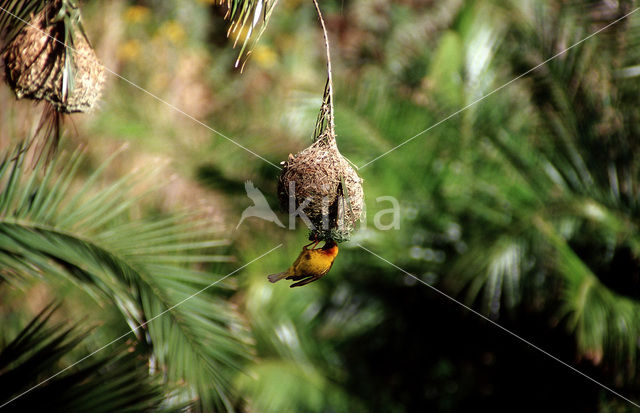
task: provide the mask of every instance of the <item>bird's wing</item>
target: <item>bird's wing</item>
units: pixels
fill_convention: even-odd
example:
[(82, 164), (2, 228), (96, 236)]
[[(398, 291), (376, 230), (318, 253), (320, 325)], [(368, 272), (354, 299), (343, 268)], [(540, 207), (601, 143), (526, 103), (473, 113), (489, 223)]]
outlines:
[(301, 280), (297, 282), (290, 285), (290, 289), (291, 288), (302, 286), (308, 284), (321, 278), (327, 274), (330, 268), (330, 266), (327, 270), (315, 275), (304, 277), (297, 277), (295, 278), (291, 277), (287, 277), (287, 279), (296, 280)]
[(307, 261), (311, 259), (311, 254), (309, 250), (303, 247), (302, 251), (292, 265), (292, 267), (294, 271), (298, 271), (303, 261)]

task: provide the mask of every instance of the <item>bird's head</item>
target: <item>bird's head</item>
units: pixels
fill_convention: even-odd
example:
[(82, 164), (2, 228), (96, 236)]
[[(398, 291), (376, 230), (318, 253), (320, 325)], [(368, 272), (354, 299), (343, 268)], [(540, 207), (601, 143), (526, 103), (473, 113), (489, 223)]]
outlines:
[(322, 248), (322, 249), (325, 253), (334, 257), (337, 256), (338, 252), (338, 246), (336, 242), (332, 240), (327, 240)]

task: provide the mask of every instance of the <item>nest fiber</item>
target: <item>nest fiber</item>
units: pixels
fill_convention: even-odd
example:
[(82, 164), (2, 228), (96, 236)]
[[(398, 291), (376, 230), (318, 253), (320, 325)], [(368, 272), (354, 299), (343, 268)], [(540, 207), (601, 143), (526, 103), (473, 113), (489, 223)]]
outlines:
[[(65, 30), (63, 22), (50, 23), (49, 17), (52, 13), (52, 8), (45, 8), (27, 23), (6, 47), (2, 55), (5, 64), (6, 80), (18, 98), (28, 98), (36, 100), (47, 100), (59, 111), (64, 113), (85, 112), (92, 108), (100, 97), (105, 78), (104, 68), (100, 63), (81, 30), (75, 30), (72, 48), (68, 50), (63, 43)], [(67, 71), (73, 78), (64, 80), (65, 66), (69, 57), (72, 69)]]
[(338, 242), (346, 241), (363, 211), (363, 197), (362, 180), (348, 162), (340, 153), (333, 132), (327, 131), (310, 146), (294, 156), (290, 155), (288, 160), (283, 163), (283, 170), (278, 183), (278, 196), (283, 209), (289, 211), (295, 204), (295, 209), (301, 208), (311, 224), (311, 236), (320, 240), (331, 239)]

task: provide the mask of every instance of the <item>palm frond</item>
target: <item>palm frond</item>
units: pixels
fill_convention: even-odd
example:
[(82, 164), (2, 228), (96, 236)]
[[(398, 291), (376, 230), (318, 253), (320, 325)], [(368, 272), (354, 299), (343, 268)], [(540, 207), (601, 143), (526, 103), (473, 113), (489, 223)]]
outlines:
[[(430, 177), (423, 185), (435, 185), (423, 204), (432, 208), (421, 217), (425, 232), (409, 231), (418, 241), (403, 241), (407, 251), (422, 242), (447, 249), (447, 265), (426, 267), (446, 274), (444, 284), (455, 292), (465, 292), (468, 301), (481, 306), (482, 311), (496, 318), (500, 309), (522, 303), (522, 308), (553, 310), (575, 338), (580, 355), (632, 374), (638, 362), (633, 342), (640, 336), (638, 320), (638, 259), (640, 252), (637, 235), (638, 189), (637, 133), (638, 106), (637, 79), (620, 76), (621, 67), (634, 67), (632, 44), (638, 23), (636, 15), (619, 25), (614, 36), (593, 37), (501, 91), (501, 97), (492, 96), (431, 132), (439, 137), (423, 139), (419, 161), (406, 152), (399, 167), (429, 169)], [(552, 2), (513, 2), (513, 22), (488, 31), (482, 22), (462, 18), (459, 27), (441, 35), (437, 51), (430, 56), (434, 69), (427, 72), (429, 99), (459, 108), (528, 70), (600, 28), (570, 7)], [(446, 215), (462, 229), (459, 246), (445, 244), (446, 236), (436, 231)], [(366, 124), (383, 137), (398, 135), (403, 126), (389, 118), (386, 125)], [(351, 106), (385, 121), (389, 99), (379, 99), (373, 107)], [(474, 64), (474, 44), (486, 49), (486, 64), (480, 66), (478, 81), (470, 82)], [(392, 169), (393, 159), (379, 160), (377, 179), (384, 180), (384, 169)], [(423, 187), (422, 182), (406, 189), (414, 203)], [(624, 250), (629, 251), (628, 263), (615, 265), (614, 258)], [(498, 14), (503, 5), (475, 3), (473, 7), (488, 6)], [(563, 288), (540, 292), (541, 288), (553, 283)], [(505, 29), (508, 42), (494, 40)], [(452, 70), (437, 71), (444, 64), (455, 66)], [(408, 183), (390, 181), (396, 189)], [(408, 123), (409, 115), (398, 116)], [(452, 81), (452, 71), (460, 72)], [(466, 139), (467, 145), (456, 143)], [(369, 99), (363, 92), (360, 99)]]
[(227, 10), (225, 17), (231, 23), (226, 36), (234, 38), (234, 48), (239, 42), (241, 46), (235, 66), (239, 66), (243, 56), (246, 53), (247, 58), (265, 31), (278, 0), (218, 0), (218, 4), (226, 6)]
[(159, 375), (150, 375), (144, 355), (126, 345), (118, 345), (111, 355), (93, 357), (81, 366), (61, 373), (34, 388), (42, 381), (59, 372), (63, 361), (75, 353), (91, 330), (82, 329), (77, 325), (68, 326), (64, 323), (54, 323), (51, 319), (57, 307), (48, 305), (0, 351), (0, 404), (7, 412), (41, 411), (46, 410), (108, 412), (118, 411), (135, 412), (149, 411), (156, 412), (174, 412), (185, 411), (187, 405), (170, 400), (173, 392), (162, 385)]
[[(131, 326), (138, 326), (163, 313), (167, 313), (137, 331), (138, 340), (149, 343), (162, 368), (166, 370), (171, 381), (185, 380), (201, 398), (203, 404), (209, 406), (218, 405), (227, 399), (228, 378), (232, 370), (239, 369), (248, 352), (241, 321), (223, 298), (208, 291), (194, 296), (174, 309), (176, 304), (215, 282), (218, 277), (193, 268), (193, 263), (229, 261), (229, 257), (210, 253), (211, 248), (227, 244), (226, 240), (214, 240), (194, 222), (179, 216), (171, 216), (152, 222), (130, 219), (130, 211), (140, 196), (133, 196), (130, 191), (141, 179), (148, 178), (150, 171), (133, 172), (101, 190), (95, 190), (106, 164), (90, 176), (81, 188), (70, 190), (83, 159), (80, 154), (57, 158), (45, 169), (41, 160), (31, 169), (21, 147), (0, 162), (0, 262), (6, 270), (0, 276), (11, 280), (13, 272), (45, 280), (49, 277), (63, 277), (75, 283), (99, 301), (110, 300), (120, 311)], [(230, 285), (219, 283), (209, 290), (225, 291)]]
[[(494, 181), (498, 193), (508, 201), (511, 218), (503, 233), (512, 234), (518, 227), (537, 246), (529, 252), (535, 261), (544, 266), (547, 274), (553, 275), (564, 285), (558, 297), (562, 303), (559, 314), (575, 337), (580, 353), (598, 363), (605, 361), (632, 375), (637, 365), (635, 342), (640, 335), (640, 325), (636, 315), (640, 306), (635, 298), (637, 289), (633, 265), (622, 268), (613, 262), (621, 250), (628, 250), (631, 257), (638, 253), (637, 245), (638, 163), (630, 154), (636, 152), (635, 132), (629, 127), (637, 117), (637, 87), (614, 75), (621, 64), (629, 64), (625, 54), (626, 42), (621, 42), (637, 24), (633, 18), (616, 27), (615, 32), (595, 38), (576, 47), (532, 73), (525, 88), (531, 96), (537, 126), (534, 139), (527, 143), (517, 142), (515, 135), (492, 139), (492, 143), (508, 161), (510, 176), (517, 170), (519, 194), (511, 192), (512, 184), (499, 180)], [(522, 20), (512, 28), (511, 35), (517, 39), (518, 48), (511, 53), (514, 72), (519, 73), (578, 41), (597, 28), (592, 15), (575, 6), (551, 8), (546, 3), (524, 8), (517, 3)], [(591, 6), (604, 4), (593, 1)]]
[(6, 43), (12, 40), (15, 35), (22, 29), (31, 16), (37, 14), (46, 6), (46, 0), (3, 0), (0, 5), (4, 10), (0, 10), (0, 51)]

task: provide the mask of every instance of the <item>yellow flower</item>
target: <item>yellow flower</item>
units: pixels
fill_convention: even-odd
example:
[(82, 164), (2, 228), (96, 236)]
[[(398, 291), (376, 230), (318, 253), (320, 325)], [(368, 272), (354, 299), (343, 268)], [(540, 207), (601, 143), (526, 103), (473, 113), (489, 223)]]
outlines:
[(260, 67), (265, 68), (270, 68), (274, 66), (277, 60), (277, 54), (272, 48), (268, 46), (259, 45), (252, 51), (252, 58)]
[(139, 23), (147, 19), (150, 13), (150, 9), (143, 6), (135, 5), (127, 8), (124, 13), (124, 20), (130, 23)]
[(120, 45), (117, 51), (117, 55), (121, 60), (125, 61), (129, 61), (134, 60), (139, 57), (141, 49), (140, 44), (138, 40), (132, 39)]
[(184, 41), (186, 33), (182, 25), (178, 22), (174, 20), (169, 20), (162, 25), (159, 30), (160, 34), (174, 44), (178, 44)]

